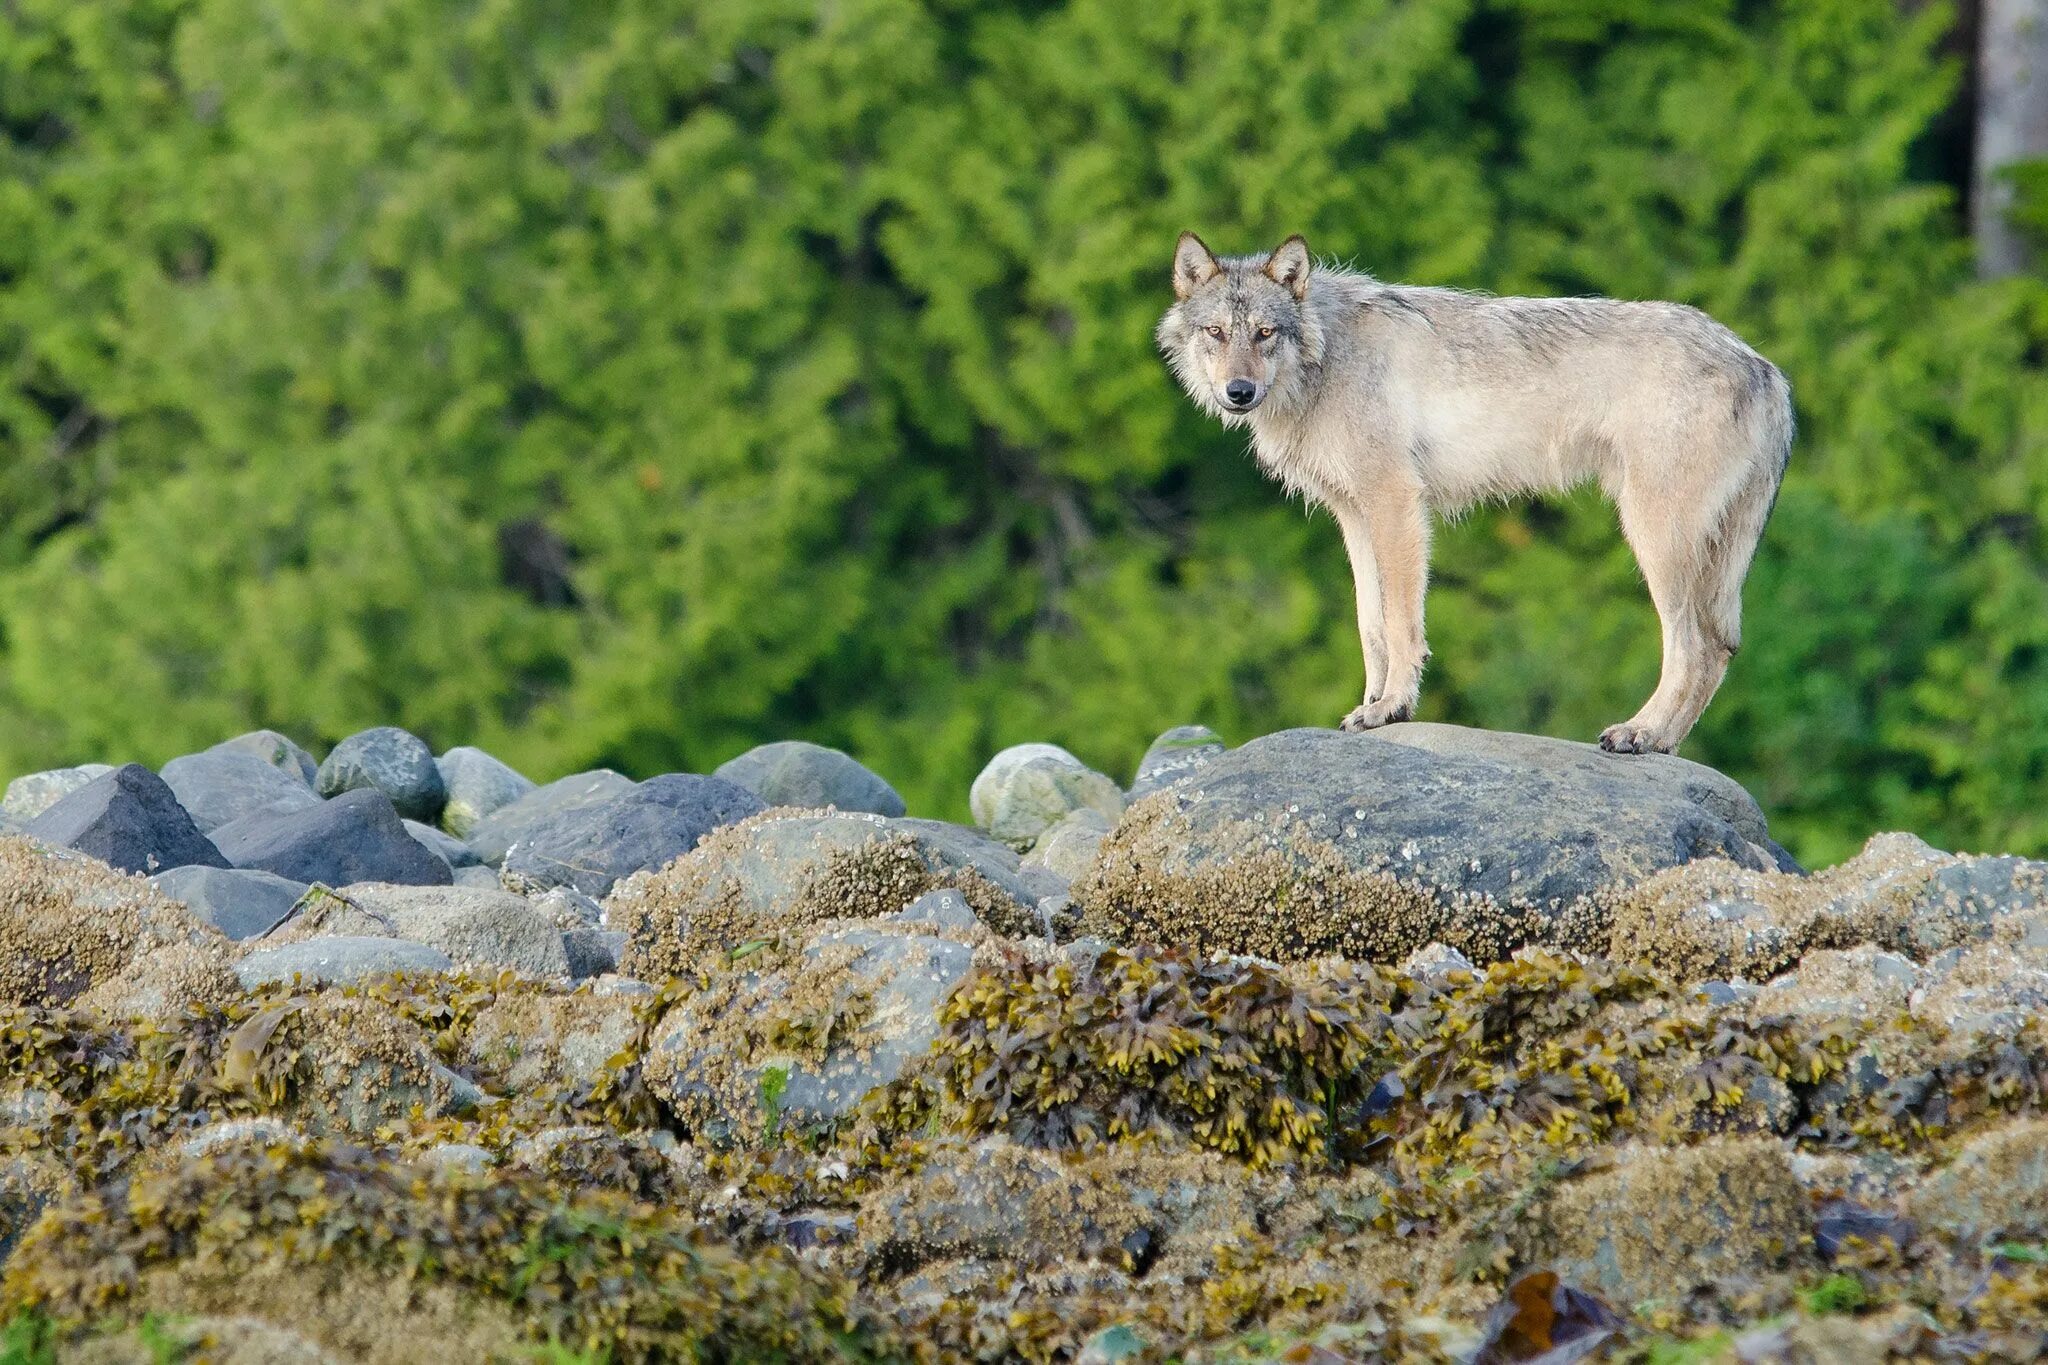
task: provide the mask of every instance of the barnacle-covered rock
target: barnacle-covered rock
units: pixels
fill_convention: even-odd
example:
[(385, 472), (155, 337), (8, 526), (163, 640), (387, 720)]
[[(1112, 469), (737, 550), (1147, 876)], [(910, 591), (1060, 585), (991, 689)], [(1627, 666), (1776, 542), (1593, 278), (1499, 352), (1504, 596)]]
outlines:
[(534, 1094), (555, 1090), (581, 1095), (590, 1091), (608, 1063), (634, 1043), (639, 1027), (637, 1003), (631, 996), (600, 995), (586, 989), (572, 993), (525, 991), (502, 992), (471, 1021), (464, 1040), (464, 1063), (499, 1080), (513, 1094)]
[(795, 926), (892, 914), (935, 888), (957, 889), (989, 927), (1005, 934), (1034, 930), (1036, 900), (1014, 854), (971, 830), (924, 820), (894, 820), (866, 814), (773, 809), (718, 831), (656, 874), (625, 879), (607, 900), (607, 924), (629, 934), (620, 970), (652, 981), (688, 971), (707, 953), (721, 953)]
[(289, 1115), (311, 1133), (368, 1136), (384, 1126), (418, 1114), (428, 1119), (471, 1110), (483, 1097), (478, 1087), (443, 1064), (416, 1025), (379, 1000), (328, 993), (275, 998), (244, 1020), (225, 1041), (219, 1069), (223, 1083), (246, 1094), (254, 1102)]
[(1968, 1142), (1947, 1166), (1928, 1177), (1909, 1198), (1909, 1212), (1922, 1227), (1954, 1239), (1972, 1251), (1997, 1241), (2039, 1242), (2048, 1239), (2048, 1119), (2033, 1118), (1993, 1129)]
[(1214, 759), (1195, 776), (1136, 803), (1105, 842), (1094, 868), (1072, 891), (1093, 930), (1123, 940), (1298, 959), (1328, 953), (1390, 963), (1431, 941), (1441, 941), (1478, 961), (1493, 961), (1528, 943), (1591, 949), (1604, 946), (1609, 922), (1602, 895), (1694, 858), (1719, 857), (1759, 871), (1782, 865), (1754, 801), (1735, 783), (1699, 765), (1664, 755), (1618, 758), (1587, 744), (1411, 723), (1360, 736), (1302, 729), (1267, 736)]
[(356, 884), (345, 894), (356, 906), (390, 922), (395, 937), (436, 947), (458, 965), (510, 969), (538, 977), (567, 977), (569, 966), (560, 930), (522, 897), (506, 891), (455, 887), (419, 887), (382, 884)]
[(255, 1317), (202, 1315), (150, 1320), (145, 1324), (94, 1333), (84, 1339), (66, 1342), (65, 1359), (75, 1365), (157, 1365), (165, 1359), (203, 1361), (210, 1365), (345, 1365), (343, 1360), (289, 1326)]
[(155, 951), (182, 943), (192, 949), (191, 960), (223, 952), (227, 940), (137, 876), (125, 875), (90, 857), (21, 837), (0, 837), (0, 1002), (19, 1004), (63, 1004), (123, 975)]

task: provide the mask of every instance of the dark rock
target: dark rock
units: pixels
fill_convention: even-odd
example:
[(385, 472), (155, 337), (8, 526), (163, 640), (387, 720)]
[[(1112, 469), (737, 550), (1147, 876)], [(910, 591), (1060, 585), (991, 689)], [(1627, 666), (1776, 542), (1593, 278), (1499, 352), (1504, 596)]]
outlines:
[(830, 807), (896, 817), (906, 814), (905, 802), (889, 783), (840, 750), (801, 741), (785, 741), (758, 746), (718, 767), (714, 775), (748, 789), (770, 806), (813, 808)]
[(465, 746), (451, 749), (436, 760), (446, 791), (446, 802), (441, 815), (442, 826), (458, 837), (467, 837), (483, 819), (536, 790), (536, 784), (495, 757), (479, 749)]
[(113, 771), (111, 764), (91, 763), (73, 767), (48, 770), (18, 776), (10, 781), (0, 799), (0, 815), (21, 826), (25, 826), (68, 794)]
[(1141, 759), (1130, 792), (1133, 800), (1157, 790), (1197, 771), (1228, 750), (1217, 734), (1206, 726), (1188, 725), (1169, 729), (1154, 740)]
[(617, 880), (634, 872), (658, 868), (693, 848), (705, 834), (765, 809), (763, 802), (748, 790), (718, 778), (674, 773), (653, 779), (602, 805), (563, 811), (535, 824), (506, 854), (503, 870), (524, 890), (568, 886), (596, 898), (606, 895)]
[(162, 769), (162, 777), (201, 833), (208, 833), (236, 819), (258, 812), (306, 809), (318, 803), (320, 798), (300, 779), (246, 752), (210, 751), (171, 759)]
[(348, 985), (368, 978), (402, 972), (429, 973), (449, 971), (453, 965), (447, 955), (429, 945), (398, 939), (375, 937), (323, 936), (252, 952), (235, 965), (236, 974), (244, 990), (253, 990), (265, 984), (291, 981), (296, 974), (310, 985)]
[(273, 730), (264, 729), (246, 733), (212, 746), (208, 753), (242, 753), (255, 757), (289, 775), (299, 778), (309, 790), (317, 783), (318, 765), (307, 751), (289, 738)]
[(304, 884), (258, 870), (191, 865), (171, 870), (150, 879), (168, 898), (180, 902), (198, 918), (214, 926), (232, 940), (258, 938), (283, 920), (309, 888)]
[(501, 865), (510, 847), (545, 822), (605, 804), (631, 790), (637, 784), (608, 768), (570, 775), (540, 787), (483, 818), (470, 831), (465, 839), (483, 861), (494, 866)]
[(581, 927), (563, 931), (561, 937), (568, 964), (569, 976), (578, 980), (609, 974), (616, 971), (626, 943), (626, 933), (594, 927)]
[(221, 851), (236, 867), (255, 867), (298, 881), (338, 887), (357, 882), (387, 882), (416, 885), (450, 885), (453, 878), (447, 863), (408, 834), (390, 800), (379, 791), (356, 789), (305, 811), (255, 814), (230, 823), (214, 832)]
[(430, 823), (439, 818), (446, 794), (442, 776), (426, 743), (397, 727), (377, 727), (353, 734), (339, 743), (318, 769), (317, 786), (320, 795), (331, 798), (354, 790), (373, 789), (386, 795), (402, 816)]
[(402, 822), (408, 833), (417, 841), (443, 858), (453, 871), (482, 866), (482, 861), (467, 844), (435, 827), (409, 819)]
[(1486, 963), (1533, 942), (1604, 952), (1609, 913), (1601, 898), (1669, 866), (1705, 858), (1727, 859), (1744, 868), (1776, 869), (1762, 813), (1741, 786), (1709, 769), (1671, 756), (1617, 756), (1588, 744), (1427, 724), (1404, 724), (1363, 735), (1301, 729), (1265, 737), (1212, 760), (1194, 780), (1176, 784), (1140, 801), (1104, 842), (1097, 864), (1071, 892), (1096, 930), (1142, 941), (1287, 959), (1332, 952), (1390, 963), (1434, 939)]
[(127, 872), (150, 873), (187, 865), (226, 866), (228, 859), (200, 832), (163, 779), (138, 764), (130, 764), (103, 775), (74, 790), (35, 818), (26, 829), (31, 836), (82, 852)]

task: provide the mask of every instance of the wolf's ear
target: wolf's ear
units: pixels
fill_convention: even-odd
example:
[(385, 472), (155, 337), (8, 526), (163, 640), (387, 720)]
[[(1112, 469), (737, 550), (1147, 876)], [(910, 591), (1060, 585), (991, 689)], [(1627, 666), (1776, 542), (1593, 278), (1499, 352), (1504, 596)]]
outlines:
[(1173, 268), (1173, 285), (1177, 298), (1185, 300), (1200, 286), (1221, 273), (1221, 265), (1198, 236), (1191, 231), (1180, 234), (1175, 253)]
[(1276, 282), (1288, 288), (1298, 301), (1305, 296), (1312, 265), (1312, 260), (1307, 243), (1300, 234), (1292, 235), (1274, 251), (1263, 267), (1265, 273)]

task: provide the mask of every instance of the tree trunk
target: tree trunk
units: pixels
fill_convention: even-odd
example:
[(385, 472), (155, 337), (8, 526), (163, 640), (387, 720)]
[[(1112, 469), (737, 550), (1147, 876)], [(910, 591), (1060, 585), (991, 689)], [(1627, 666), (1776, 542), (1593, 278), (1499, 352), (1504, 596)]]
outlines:
[(1972, 197), (1972, 232), (1978, 248), (1979, 274), (1986, 278), (2005, 277), (2027, 269), (2031, 254), (2027, 241), (2008, 222), (2013, 187), (1999, 171), (2014, 163), (2048, 156), (2048, 0), (1982, 0), (1979, 25), (1978, 94)]

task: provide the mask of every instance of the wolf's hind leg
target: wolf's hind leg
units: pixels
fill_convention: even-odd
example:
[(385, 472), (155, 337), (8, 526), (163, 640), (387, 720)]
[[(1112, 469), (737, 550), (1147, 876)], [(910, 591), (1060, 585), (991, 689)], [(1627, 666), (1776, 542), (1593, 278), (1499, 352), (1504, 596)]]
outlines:
[(1636, 555), (1661, 622), (1663, 657), (1659, 685), (1635, 716), (1604, 730), (1599, 740), (1604, 749), (1625, 753), (1671, 752), (1676, 749), (1720, 684), (1731, 649), (1721, 643), (1708, 618), (1705, 598), (1715, 569), (1712, 524), (1721, 520), (1716, 508), (1707, 527), (1699, 524), (1698, 513), (1662, 491), (1649, 498), (1625, 486), (1617, 500), (1624, 532)]

